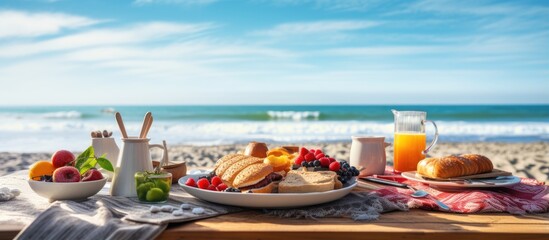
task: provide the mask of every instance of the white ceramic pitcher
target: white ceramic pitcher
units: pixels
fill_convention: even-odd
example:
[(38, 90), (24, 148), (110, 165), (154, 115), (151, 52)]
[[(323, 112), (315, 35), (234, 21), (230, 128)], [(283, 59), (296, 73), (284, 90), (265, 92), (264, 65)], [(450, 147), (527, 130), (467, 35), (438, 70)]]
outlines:
[(384, 142), (385, 137), (361, 136), (352, 136), (352, 141), (350, 153), (350, 159), (349, 161), (351, 166), (354, 166), (358, 169), (362, 169), (360, 172), (359, 177), (362, 177), (376, 174), (379, 175), (384, 174), (386, 165), (386, 158), (385, 147), (389, 146), (389, 143)]
[[(92, 138), (92, 145), (94, 149), (96, 156), (102, 156), (103, 154), (107, 155), (105, 157), (110, 161), (114, 168), (117, 165), (119, 153), (119, 149), (116, 143), (112, 137), (108, 137), (106, 138)], [(108, 181), (111, 181), (113, 179), (114, 173), (105, 170), (101, 168), (100, 170), (102, 174), (108, 178)]]
[(127, 138), (122, 138), (123, 146), (118, 158), (114, 176), (110, 190), (110, 195), (115, 196), (136, 197), (135, 180), (135, 173), (145, 171), (153, 171), (152, 161), (150, 151), (150, 149), (155, 147), (163, 149), (163, 155), (161, 159), (163, 159), (167, 152), (167, 150), (162, 144), (149, 144), (150, 139), (146, 138), (129, 137)]

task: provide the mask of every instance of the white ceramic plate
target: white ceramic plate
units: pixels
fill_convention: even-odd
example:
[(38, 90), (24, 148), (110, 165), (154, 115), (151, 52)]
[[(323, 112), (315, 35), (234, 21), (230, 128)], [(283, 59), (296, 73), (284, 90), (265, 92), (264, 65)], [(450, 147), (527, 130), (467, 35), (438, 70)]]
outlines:
[(82, 200), (94, 195), (100, 191), (107, 182), (107, 178), (102, 178), (104, 179), (94, 181), (80, 182), (61, 183), (57, 182), (47, 182), (31, 180), (27, 180), (32, 190), (39, 195), (45, 198), (47, 198), (51, 201), (56, 200)]
[(201, 175), (190, 175), (180, 178), (178, 182), (186, 192), (193, 196), (206, 201), (227, 205), (252, 208), (287, 208), (309, 206), (333, 201), (341, 198), (350, 193), (357, 183), (355, 178), (353, 178), (340, 189), (323, 192), (305, 193), (268, 193), (270, 194), (259, 193), (255, 194), (249, 193), (218, 192), (191, 187), (184, 185), (188, 178), (193, 177), (196, 181)]
[(416, 175), (416, 171), (405, 172), (401, 173), (402, 176), (408, 179), (428, 184), (432, 186), (438, 187), (449, 188), (486, 188), (501, 187), (513, 185), (520, 183), (520, 178), (515, 176), (506, 176), (497, 178), (485, 179), (477, 179), (479, 180), (471, 179), (470, 183), (457, 182), (449, 181), (442, 181), (428, 180)]

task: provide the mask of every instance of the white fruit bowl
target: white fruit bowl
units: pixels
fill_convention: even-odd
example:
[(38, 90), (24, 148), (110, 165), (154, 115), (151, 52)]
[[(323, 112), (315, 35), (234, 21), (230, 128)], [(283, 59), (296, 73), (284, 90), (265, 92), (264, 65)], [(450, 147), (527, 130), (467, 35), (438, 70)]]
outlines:
[(82, 200), (92, 196), (96, 194), (103, 188), (108, 179), (104, 178), (100, 180), (81, 182), (71, 182), (67, 183), (63, 182), (47, 182), (32, 180), (27, 180), (32, 190), (39, 195), (52, 201), (57, 200)]

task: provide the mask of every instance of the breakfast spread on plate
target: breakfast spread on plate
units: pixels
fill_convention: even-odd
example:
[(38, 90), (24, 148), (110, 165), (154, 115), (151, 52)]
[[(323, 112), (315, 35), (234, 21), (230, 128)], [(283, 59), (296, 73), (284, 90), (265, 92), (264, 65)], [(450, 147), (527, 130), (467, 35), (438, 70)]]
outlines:
[(206, 190), (232, 192), (257, 193), (293, 193), (322, 192), (342, 188), (343, 184), (359, 173), (358, 169), (352, 167), (345, 161), (339, 162), (325, 154), (319, 149), (307, 149), (303, 147), (291, 146), (278, 147), (269, 150), (264, 143), (251, 142), (246, 149), (243, 154), (229, 154), (219, 159), (215, 164), (211, 175), (200, 178), (198, 181), (189, 177), (185, 185)]

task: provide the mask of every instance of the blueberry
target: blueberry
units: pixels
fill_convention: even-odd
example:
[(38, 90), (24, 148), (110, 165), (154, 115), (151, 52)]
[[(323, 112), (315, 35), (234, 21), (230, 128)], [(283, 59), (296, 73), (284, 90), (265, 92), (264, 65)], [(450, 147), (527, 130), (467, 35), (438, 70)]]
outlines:
[(314, 160), (313, 162), (314, 166), (318, 166), (316, 167), (321, 166), (321, 162), (318, 160)]
[(303, 167), (308, 167), (308, 162), (304, 161), (301, 163), (302, 168)]
[(325, 157), (329, 158), (330, 156), (329, 155), (325, 155)]

